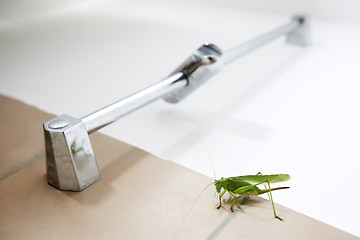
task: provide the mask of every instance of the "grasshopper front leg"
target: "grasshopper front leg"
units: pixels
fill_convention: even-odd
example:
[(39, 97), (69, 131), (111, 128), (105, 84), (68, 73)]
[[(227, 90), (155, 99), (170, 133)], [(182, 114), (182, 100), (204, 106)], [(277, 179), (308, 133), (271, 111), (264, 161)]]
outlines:
[(223, 195), (227, 192), (226, 191), (225, 189), (219, 196), (219, 206), (216, 208), (219, 209), (222, 207), (222, 199)]

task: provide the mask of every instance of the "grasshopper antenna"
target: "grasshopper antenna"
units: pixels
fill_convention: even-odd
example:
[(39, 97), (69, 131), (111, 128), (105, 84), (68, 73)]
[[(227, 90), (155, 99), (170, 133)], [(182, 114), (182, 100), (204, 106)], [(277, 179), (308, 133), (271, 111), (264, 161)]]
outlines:
[(200, 133), (195, 129), (195, 132), (197, 135), (201, 144), (207, 155), (209, 160), (210, 160), (210, 163), (212, 168), (214, 179), (215, 181), (216, 179), (216, 177), (214, 164), (212, 158), (208, 149), (202, 140)]
[[(214, 184), (214, 182), (211, 182), (201, 191), (193, 202), (186, 214), (183, 221), (181, 223), (178, 228), (176, 232), (176, 236), (192, 210), (196, 203), (207, 188)], [(207, 155), (211, 165), (214, 177), (214, 180), (216, 180), (215, 168), (211, 157), (210, 153), (202, 140), (201, 136), (197, 130), (195, 128), (195, 132), (201, 144)]]
[(186, 214), (183, 220), (179, 226), (176, 232), (177, 234), (178, 232), (181, 228), (187, 218), (195, 205), (195, 204), (199, 199), (203, 193), (204, 193), (206, 189), (212, 185), (214, 183), (211, 183), (209, 184), (201, 191), (193, 202)]

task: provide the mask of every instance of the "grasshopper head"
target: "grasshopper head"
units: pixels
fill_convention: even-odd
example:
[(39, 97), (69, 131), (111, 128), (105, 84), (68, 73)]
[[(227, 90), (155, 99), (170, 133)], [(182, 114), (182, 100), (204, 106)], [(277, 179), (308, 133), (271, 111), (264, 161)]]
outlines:
[(223, 186), (224, 180), (223, 182), (224, 178), (219, 179), (221, 180), (215, 180), (214, 184), (216, 188), (216, 190), (219, 194), (221, 190), (221, 189)]

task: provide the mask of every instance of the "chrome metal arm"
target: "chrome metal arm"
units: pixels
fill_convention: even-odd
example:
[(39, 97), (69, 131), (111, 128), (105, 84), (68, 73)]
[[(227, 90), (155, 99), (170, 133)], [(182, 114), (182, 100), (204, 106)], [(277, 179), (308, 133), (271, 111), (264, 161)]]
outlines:
[(100, 174), (88, 135), (93, 132), (144, 106), (160, 98), (170, 103), (176, 103), (180, 101), (222, 69), (223, 66), (250, 52), (280, 36), (285, 35), (288, 43), (307, 46), (310, 42), (309, 27), (308, 19), (303, 16), (295, 16), (289, 23), (266, 34), (224, 52), (214, 44), (205, 44), (200, 47), (165, 79), (143, 90), (79, 119), (66, 115), (62, 115), (43, 124), (44, 130), (46, 153), (47, 176), (49, 184), (61, 190), (80, 191), (95, 182), (100, 178)]
[(231, 62), (249, 53), (279, 37), (286, 35), (286, 41), (291, 44), (306, 46), (310, 44), (310, 36), (309, 21), (307, 17), (303, 16), (294, 16), (290, 22), (276, 29), (258, 37), (228, 50), (224, 52), (222, 60), (226, 64)]
[(188, 81), (185, 75), (181, 72), (177, 72), (165, 79), (160, 82), (149, 87), (130, 96), (110, 105), (88, 115), (80, 119), (85, 123), (88, 133), (91, 133), (105, 126), (130, 113), (160, 98), (165, 96), (167, 94), (179, 89), (186, 87)]

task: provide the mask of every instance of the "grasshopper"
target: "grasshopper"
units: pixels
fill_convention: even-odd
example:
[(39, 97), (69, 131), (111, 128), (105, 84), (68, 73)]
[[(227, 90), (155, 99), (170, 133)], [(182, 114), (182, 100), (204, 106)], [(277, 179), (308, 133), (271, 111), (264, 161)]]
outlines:
[[(219, 196), (220, 205), (216, 208), (220, 209), (222, 206), (222, 198), (227, 191), (233, 198), (231, 206), (231, 211), (234, 212), (234, 206), (237, 200), (242, 197), (249, 197), (255, 195), (260, 195), (266, 193), (271, 201), (274, 215), (274, 217), (282, 221), (284, 220), (279, 217), (276, 213), (275, 207), (272, 196), (272, 191), (284, 189), (288, 189), (290, 187), (285, 187), (271, 188), (269, 183), (277, 183), (287, 181), (290, 179), (290, 175), (286, 174), (281, 174), (263, 175), (259, 172), (258, 174), (254, 175), (248, 175), (240, 176), (225, 178), (222, 177), (220, 180), (216, 180), (215, 173), (215, 168), (210, 154), (199, 133), (195, 130), (198, 137), (203, 148), (206, 152), (210, 161), (214, 176), (215, 180), (213, 183)], [(260, 189), (257, 185), (262, 185), (263, 183), (266, 189)], [(203, 191), (207, 188), (210, 184)]]
[[(259, 195), (266, 193), (271, 201), (273, 209), (274, 216), (281, 221), (284, 221), (276, 213), (274, 204), (272, 196), (272, 191), (284, 189), (289, 188), (287, 187), (270, 188), (270, 183), (275, 183), (282, 182), (286, 181), (290, 179), (290, 175), (284, 174), (262, 175), (260, 172), (256, 175), (248, 175), (233, 177), (226, 178), (222, 178), (219, 180), (215, 180), (214, 183), (216, 190), (219, 195), (219, 199), (220, 203), (218, 209), (222, 206), (222, 198), (227, 191), (233, 198), (231, 206), (231, 211), (234, 212), (234, 206), (237, 199), (244, 196)], [(262, 184), (266, 185), (264, 191), (257, 186)]]

